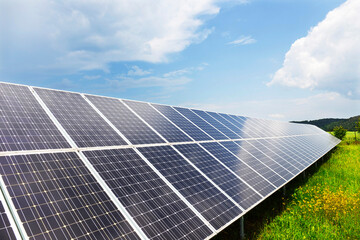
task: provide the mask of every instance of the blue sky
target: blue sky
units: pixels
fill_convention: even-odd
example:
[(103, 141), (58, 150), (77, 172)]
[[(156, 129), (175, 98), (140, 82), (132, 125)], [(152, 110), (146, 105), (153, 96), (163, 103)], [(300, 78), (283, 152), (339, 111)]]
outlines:
[(0, 0), (0, 81), (18, 83), (130, 99), (197, 108), (277, 120), (299, 120), (329, 117), (348, 117), (360, 114), (360, 16), (360, 5), (358, 0), (241, 0), (233, 1), (221, 0), (173, 1), (159, 0), (155, 2), (141, 0), (125, 1), (97, 0), (87, 1), (14, 0), (10, 1)]

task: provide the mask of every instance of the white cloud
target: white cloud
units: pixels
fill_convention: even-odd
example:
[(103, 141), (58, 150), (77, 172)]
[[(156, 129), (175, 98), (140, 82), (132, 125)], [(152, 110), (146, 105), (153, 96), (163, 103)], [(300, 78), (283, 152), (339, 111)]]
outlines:
[(107, 85), (110, 87), (114, 87), (114, 88), (123, 90), (133, 88), (150, 87), (154, 87), (169, 88), (182, 86), (192, 81), (191, 79), (187, 77), (171, 78), (151, 76), (152, 77), (145, 77), (137, 79), (132, 78), (122, 77), (121, 79), (117, 79), (107, 80)]
[(203, 104), (183, 103), (182, 106), (192, 107), (206, 110), (237, 114), (245, 116), (278, 120), (280, 116), (282, 120), (307, 120), (325, 118), (344, 118), (354, 116), (359, 114), (360, 100), (350, 99), (334, 92), (329, 92), (310, 96), (305, 98), (287, 99), (273, 99), (257, 101), (220, 102)]
[(277, 84), (293, 87), (315, 89), (337, 92), (345, 96), (353, 98), (360, 98), (360, 13), (360, 1), (356, 0), (349, 0), (326, 15), (326, 18), (316, 26), (310, 30), (307, 36), (296, 40), (286, 54), (283, 67), (276, 72), (272, 80), (268, 85)]
[(151, 73), (152, 72), (148, 70), (144, 70), (137, 66), (132, 66), (130, 70), (128, 71), (127, 75), (132, 76), (142, 76), (147, 75)]
[(165, 0), (152, 1), (140, 0), (91, 0), (87, 1), (79, 0), (66, 1), (44, 0), (13, 0), (0, 2), (0, 50), (1, 70), (6, 70), (7, 73), (34, 70), (59, 69), (62, 74), (64, 69), (72, 72), (83, 70), (101, 69), (108, 72), (108, 63), (120, 61), (132, 61), (167, 62), (169, 54), (180, 52), (190, 45), (204, 40), (212, 31), (203, 27), (205, 15), (216, 15), (220, 8), (217, 0), (199, 0), (195, 1), (181, 0), (177, 1)]
[(229, 42), (228, 43), (228, 44), (233, 45), (243, 45), (252, 44), (256, 42), (257, 41), (250, 36), (241, 36), (241, 37), (233, 41)]
[(285, 117), (283, 114), (273, 113), (274, 114), (269, 114), (268, 116), (273, 119), (281, 119)]

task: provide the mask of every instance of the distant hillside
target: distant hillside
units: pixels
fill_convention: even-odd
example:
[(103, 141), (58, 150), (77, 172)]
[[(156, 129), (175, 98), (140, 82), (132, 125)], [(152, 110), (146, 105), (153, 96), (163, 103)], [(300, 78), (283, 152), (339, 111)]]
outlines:
[(295, 123), (311, 124), (317, 126), (322, 129), (326, 131), (332, 131), (335, 126), (342, 126), (346, 129), (350, 131), (355, 131), (355, 123), (359, 120), (360, 114), (359, 116), (355, 116), (347, 119), (327, 118), (323, 119), (315, 120), (306, 121), (308, 120), (302, 121), (291, 121)]

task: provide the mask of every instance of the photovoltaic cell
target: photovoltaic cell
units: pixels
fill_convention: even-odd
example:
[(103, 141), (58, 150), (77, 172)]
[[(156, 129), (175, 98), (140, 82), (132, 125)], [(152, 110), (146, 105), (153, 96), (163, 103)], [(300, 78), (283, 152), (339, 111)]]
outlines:
[(223, 134), (208, 123), (202, 119), (194, 113), (189, 109), (185, 108), (175, 107), (174, 108), (188, 119), (193, 122), (193, 123), (204, 131), (212, 137), (217, 140), (230, 139), (227, 137)]
[[(240, 159), (261, 175), (270, 182), (277, 187), (281, 186), (286, 181), (283, 179), (276, 173), (259, 160), (252, 155), (243, 148), (242, 145), (236, 144), (234, 143), (236, 142), (222, 142), (220, 143), (234, 154)], [(240, 141), (243, 142), (245, 141)]]
[(253, 205), (256, 202), (261, 199), (261, 196), (256, 193), (243, 182), (221, 164), (204, 150), (197, 144), (185, 144), (181, 145), (175, 145), (176, 150), (177, 149), (206, 175), (225, 192), (236, 202), (244, 209), (246, 209)]
[(225, 126), (220, 123), (220, 122), (216, 120), (207, 113), (205, 111), (197, 110), (191, 110), (195, 113), (210, 124), (225, 135), (231, 139), (240, 139), (241, 137), (233, 132)]
[(83, 163), (78, 157), (76, 153), (71, 152), (67, 153), (62, 153), (27, 155), (7, 156), (0, 157), (0, 172), (19, 216), (28, 235), (30, 240), (61, 239), (79, 239), (83, 240), (98, 239), (140, 239)]
[(170, 122), (154, 109), (150, 105), (146, 103), (137, 102), (125, 100), (123, 101), (138, 114), (142, 118), (169, 142), (180, 142), (193, 141), (188, 137)]
[[(202, 143), (201, 145), (204, 147), (219, 160), (251, 186), (263, 196), (265, 196), (269, 194), (276, 189), (259, 174), (252, 169), (241, 160), (234, 155), (225, 148), (218, 143), (214, 142), (212, 143)], [(237, 145), (232, 142), (223, 142), (224, 145), (233, 144)]]
[(103, 146), (126, 145), (126, 143), (100, 116), (85, 100), (80, 94), (51, 90), (36, 88), (34, 88), (46, 105), (62, 126), (74, 141), (78, 147), (92, 147)]
[(161, 173), (203, 216), (214, 228), (218, 229), (225, 225), (233, 219), (241, 214), (242, 211), (223, 194), (211, 183), (192, 166), (179, 154), (170, 146), (161, 146), (157, 147), (153, 147), (137, 148)]
[(0, 200), (0, 239), (3, 240), (16, 240), (16, 237), (10, 224), (9, 219), (6, 213), (2, 202)]
[(185, 118), (171, 107), (169, 106), (155, 104), (151, 104), (170, 120), (195, 140), (195, 141), (212, 140), (207, 134), (197, 127), (195, 125)]
[(150, 239), (204, 239), (212, 233), (211, 231), (195, 214), (147, 164), (133, 149), (118, 149), (114, 150), (87, 151), (83, 152), (86, 156), (134, 219)]
[(132, 144), (142, 144), (161, 143), (165, 142), (150, 128), (132, 112), (121, 102), (117, 99), (86, 95), (86, 96), (104, 115)]
[(29, 87), (9, 84), (0, 83), (0, 151), (9, 151), (32, 150), (49, 149), (70, 148), (70, 146), (43, 109), (29, 89)]

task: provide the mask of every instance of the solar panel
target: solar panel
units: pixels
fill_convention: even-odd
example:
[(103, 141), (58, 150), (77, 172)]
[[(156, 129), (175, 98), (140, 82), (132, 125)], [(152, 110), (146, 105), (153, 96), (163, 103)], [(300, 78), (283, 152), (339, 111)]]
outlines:
[(0, 239), (5, 240), (16, 240), (16, 237), (12, 228), (7, 214), (5, 211), (5, 209), (2, 201), (0, 201)]
[(99, 173), (130, 214), (150, 239), (203, 239), (210, 235), (212, 232), (195, 214), (146, 163), (133, 149), (116, 149), (112, 150), (85, 151), (84, 154)]
[(180, 130), (176, 127), (147, 103), (136, 102), (132, 101), (124, 100), (124, 102), (138, 114), (142, 118), (168, 141), (171, 142), (183, 142), (190, 141), (192, 140), (188, 137)]
[(232, 220), (240, 215), (243, 212), (223, 194), (210, 182), (203, 176), (170, 146), (159, 146), (155, 147), (149, 147), (139, 148), (139, 150), (168, 180), (210, 223), (214, 227), (218, 229), (225, 225)]
[(28, 237), (32, 240), (51, 239), (140, 239), (122, 215), (79, 158), (75, 152), (64, 153), (42, 154), (7, 156), (0, 157), (0, 173)]
[(175, 145), (176, 150), (177, 149), (196, 166), (214, 182), (236, 202), (244, 209), (248, 208), (261, 199), (261, 196), (254, 191), (236, 176), (227, 169), (197, 144), (184, 144), (182, 145)]
[(173, 107), (163, 105), (153, 104), (152, 105), (170, 120), (195, 140), (198, 141), (212, 140), (212, 138), (199, 128), (184, 117), (172, 108)]
[(241, 137), (228, 128), (204, 111), (198, 110), (191, 110), (214, 127), (222, 133), (231, 139), (240, 139)]
[(338, 144), (339, 140), (314, 126), (295, 124), (154, 104), (9, 84), (0, 83), (0, 190), (0, 239), (15, 239), (19, 237), (32, 240), (63, 239), (83, 240), (122, 239), (190, 239), (209, 239), (299, 174)]
[(87, 95), (86, 96), (106, 117), (132, 144), (142, 144), (161, 143), (165, 142), (149, 127), (142, 121), (118, 99), (109, 98)]
[(0, 151), (11, 151), (30, 150), (49, 149), (70, 148), (70, 146), (52, 121), (32, 94), (28, 87), (10, 84), (0, 83)]
[(36, 92), (41, 98), (49, 109), (69, 135), (78, 147), (88, 147), (107, 146), (126, 145), (126, 143), (101, 117), (85, 100), (80, 94), (46, 89), (34, 88)]
[(181, 113), (184, 116), (205, 132), (215, 139), (217, 140), (230, 139), (227, 137), (218, 130), (216, 129), (197, 115), (194, 113), (189, 109), (177, 107), (174, 107), (174, 109)]
[[(211, 143), (202, 143), (201, 145), (205, 148), (219, 160), (229, 168), (246, 182), (253, 188), (263, 196), (266, 196), (275, 190), (275, 187), (268, 182), (264, 177), (259, 174), (244, 162), (218, 143), (213, 142)], [(235, 144), (236, 148), (237, 146), (234, 142), (230, 142), (222, 142), (225, 146), (230, 143)]]

